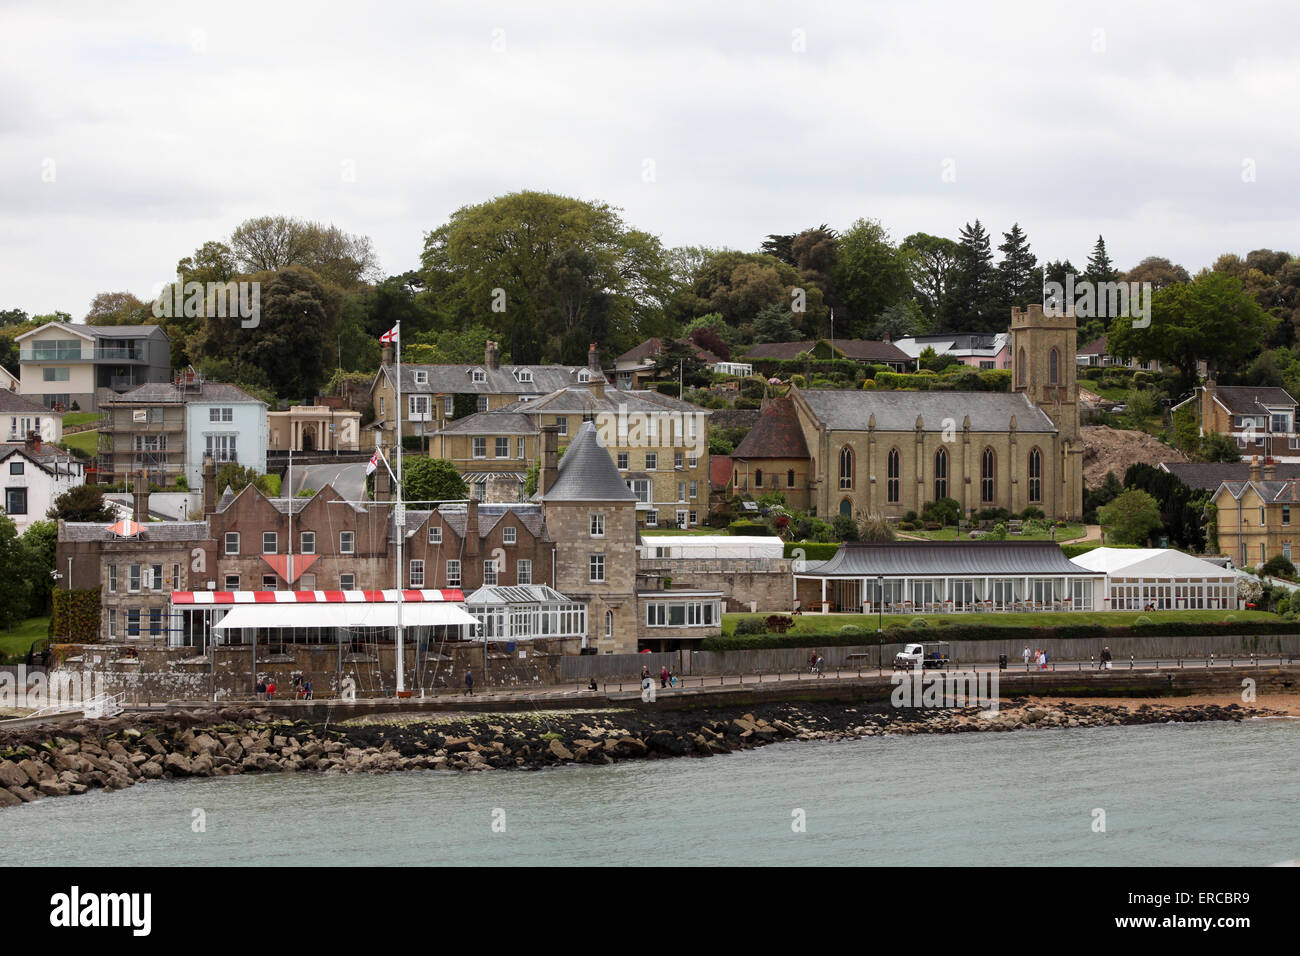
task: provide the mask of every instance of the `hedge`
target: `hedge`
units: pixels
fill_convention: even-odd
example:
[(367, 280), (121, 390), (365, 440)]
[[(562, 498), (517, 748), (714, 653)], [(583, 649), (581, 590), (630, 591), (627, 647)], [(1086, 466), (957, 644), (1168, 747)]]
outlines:
[[(1033, 627), (1006, 625), (971, 625), (961, 624), (914, 628), (893, 623), (885, 628), (885, 640), (892, 643), (916, 639), (918, 631), (925, 631), (924, 640), (968, 641), (1023, 640), (1032, 634), (1034, 640), (1051, 639), (1083, 639), (1090, 638), (1111, 640), (1130, 637), (1161, 637), (1239, 635), (1263, 636), (1296, 634), (1300, 629), (1296, 622), (1173, 622), (1134, 626), (1070, 625), (1051, 627)], [(876, 635), (874, 627), (857, 634), (763, 634), (709, 638), (700, 643), (700, 650), (719, 651), (828, 646), (851, 646), (875, 643)]]
[(101, 588), (96, 588), (69, 591), (57, 589), (52, 592), (53, 602), (53, 615), (51, 619), (50, 633), (57, 639), (67, 639), (79, 643), (93, 643), (99, 640), (100, 632)]
[(765, 536), (770, 535), (770, 531), (764, 522), (740, 520), (731, 523), (728, 527), (729, 534), (735, 536)]
[(816, 561), (828, 560), (834, 556), (840, 546), (838, 542), (786, 542), (784, 546), (784, 558), (796, 558), (795, 550), (803, 550), (803, 560)]

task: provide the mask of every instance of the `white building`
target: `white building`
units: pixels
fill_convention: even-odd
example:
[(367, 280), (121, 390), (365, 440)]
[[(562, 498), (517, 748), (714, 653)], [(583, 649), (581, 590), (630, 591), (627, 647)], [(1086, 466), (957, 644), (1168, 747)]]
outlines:
[(84, 483), (84, 465), (76, 458), (61, 450), (35, 440), (29, 443), (0, 445), (0, 485), (3, 489), (3, 498), (0, 503), (21, 534), (35, 521), (46, 520), (46, 515), (57, 497), (74, 487)]
[(13, 442), (25, 442), (29, 432), (37, 432), (44, 443), (54, 444), (62, 440), (62, 416), (48, 410), (38, 401), (3, 387), (0, 391), (0, 441)]
[(185, 402), (185, 473), (191, 489), (202, 488), (202, 466), (205, 455), (211, 454), (217, 463), (235, 462), (244, 467), (250, 467), (260, 474), (266, 474), (266, 456), (268, 444), (268, 411), (265, 403), (232, 385), (204, 382), (198, 392), (187, 394)]
[(647, 559), (731, 559), (783, 558), (784, 542), (777, 536), (685, 535), (647, 535), (641, 537), (638, 547), (638, 556)]
[(1234, 609), (1239, 606), (1235, 572), (1231, 570), (1174, 549), (1097, 548), (1073, 558), (1072, 562), (1082, 568), (1106, 575), (1098, 608), (1105, 610), (1127, 610)]

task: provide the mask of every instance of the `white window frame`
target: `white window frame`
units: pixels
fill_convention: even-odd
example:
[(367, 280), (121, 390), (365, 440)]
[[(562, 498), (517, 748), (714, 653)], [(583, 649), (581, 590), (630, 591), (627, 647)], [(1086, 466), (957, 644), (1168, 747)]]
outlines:
[(515, 545), (517, 542), (517, 528), (511, 526), (503, 528), (502, 535), (503, 543), (507, 545)]
[(446, 564), (446, 570), (447, 586), (450, 588), (460, 588), (462, 579), (461, 561), (457, 559), (449, 559)]
[(300, 552), (305, 555), (315, 554), (315, 541), (316, 533), (313, 531), (303, 531), (300, 535)]
[(496, 559), (486, 559), (483, 563), (483, 584), (486, 586), (494, 586), (498, 584), (500, 570)]
[[(262, 555), (271, 555), (278, 554), (278, 533), (274, 531), (263, 531)], [(268, 551), (268, 540), (270, 544), (270, 548)]]
[(602, 513), (590, 513), (589, 528), (590, 537), (595, 538), (603, 538), (605, 535), (605, 515)]
[(224, 549), (223, 553), (226, 555), (238, 555), (240, 552), (240, 536), (239, 532), (226, 532), (224, 536)]
[(355, 532), (351, 531), (341, 531), (339, 538), (339, 554), (355, 554)]
[(428, 532), (428, 543), (433, 544), (442, 544), (442, 527), (439, 525), (430, 525)]
[(589, 554), (589, 583), (606, 583), (606, 569), (605, 556), (602, 552), (598, 554)]
[(517, 579), (517, 585), (532, 585), (532, 563), (531, 559), (520, 559), (516, 561)]
[(412, 559), (409, 563), (409, 586), (413, 589), (424, 589), (425, 563), (423, 559)]

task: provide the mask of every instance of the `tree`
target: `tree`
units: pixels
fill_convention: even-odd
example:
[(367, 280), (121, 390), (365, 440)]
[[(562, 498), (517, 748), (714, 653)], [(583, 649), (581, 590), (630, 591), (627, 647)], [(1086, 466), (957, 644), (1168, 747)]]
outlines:
[(14, 521), (0, 511), (0, 627), (11, 629), (24, 620), (31, 605), (33, 584), (29, 577), (31, 562), (22, 540), (18, 535)]
[(1131, 465), (1125, 472), (1124, 488), (1144, 490), (1158, 503), (1163, 529), (1175, 548), (1196, 552), (1204, 552), (1206, 543), (1204, 529), (1202, 525), (1203, 504), (1194, 491), (1174, 475), (1144, 463)]
[(18, 325), (27, 323), (30, 320), (28, 315), (24, 310), (16, 309), (0, 310), (0, 327), (10, 325)]
[(687, 332), (687, 337), (696, 347), (707, 351), (725, 361), (729, 360), (731, 356), (731, 350), (729, 344), (721, 338), (719, 334), (709, 327), (698, 327)]
[(450, 461), (423, 457), (409, 457), (404, 460), (403, 483), (403, 499), (409, 502), (431, 503), (439, 501), (462, 500), (469, 498), (467, 485)]
[(869, 331), (872, 339), (883, 339), (887, 334), (892, 340), (907, 335), (922, 334), (931, 330), (931, 324), (917, 302), (910, 298), (903, 298), (883, 310), (876, 318)]
[(1150, 282), (1154, 292), (1173, 284), (1190, 282), (1191, 278), (1186, 269), (1179, 265), (1175, 265), (1167, 258), (1153, 256), (1144, 258), (1137, 266), (1120, 276), (1122, 281), (1131, 282)]
[(961, 246), (953, 240), (923, 233), (916, 233), (906, 238), (900, 248), (905, 259), (907, 272), (918, 304), (931, 323), (947, 320), (952, 308), (950, 300), (959, 274), (961, 261)]
[(1234, 438), (1217, 432), (1207, 432), (1200, 438), (1199, 447), (1195, 456), (1196, 460), (1207, 462), (1241, 462), (1240, 448)]
[(999, 306), (997, 271), (994, 267), (989, 235), (978, 218), (973, 224), (967, 223), (960, 231), (960, 254), (958, 271), (953, 293), (949, 300), (949, 313), (943, 317), (943, 326), (954, 331), (1000, 331), (1005, 329), (1009, 318)]
[(103, 491), (97, 485), (81, 485), (70, 489), (57, 497), (47, 513), (47, 517), (54, 520), (62, 520), (70, 522), (113, 522), (116, 518), (115, 511), (105, 503)]
[(1004, 255), (997, 268), (1000, 288), (999, 297), (1004, 307), (1013, 306), (1023, 308), (1030, 303), (1038, 303), (1041, 299), (1041, 284), (1036, 274), (1037, 258), (1032, 254), (1026, 235), (1016, 222), (1010, 231), (1003, 233), (1004, 241), (998, 248)]
[(587, 344), (594, 341), (622, 350), (645, 338), (672, 332), (663, 312), (672, 287), (669, 260), (658, 238), (627, 226), (614, 206), (546, 193), (524, 190), (455, 211), (448, 222), (426, 234), (421, 274), (438, 311), (452, 327), (487, 318), (518, 362), (532, 363), (546, 356), (569, 362), (585, 361)]
[(1205, 361), (1213, 378), (1218, 369), (1230, 369), (1244, 364), (1257, 351), (1274, 322), (1244, 290), (1240, 280), (1219, 272), (1207, 272), (1196, 277), (1192, 282), (1170, 285), (1153, 296), (1151, 321), (1144, 327), (1135, 326), (1130, 318), (1123, 316), (1112, 319), (1107, 336), (1108, 351), (1119, 356), (1161, 361), (1177, 368), (1180, 374), (1180, 392), (1188, 392), (1196, 386), (1198, 379), (1198, 362)]
[(86, 325), (130, 325), (151, 324), (155, 322), (151, 307), (129, 292), (104, 292), (95, 296), (85, 318)]
[(260, 284), (261, 313), (257, 326), (244, 329), (242, 322), (214, 316), (206, 316), (191, 341), (191, 352), (198, 358), (220, 359), (261, 370), (269, 387), (280, 397), (312, 398), (335, 365), (342, 296), (336, 288), (322, 282), (315, 273), (303, 267), (292, 266), (275, 273), (258, 273), (250, 278)]
[(837, 301), (848, 314), (836, 333), (843, 337), (863, 338), (868, 334), (872, 324), (880, 314), (910, 292), (911, 286), (907, 266), (907, 257), (890, 240), (887, 230), (876, 220), (858, 219), (838, 240), (832, 274)]
[(250, 466), (242, 466), (232, 462), (220, 465), (217, 470), (216, 479), (216, 487), (222, 494), (227, 488), (236, 495), (251, 483), (268, 496), (272, 496), (277, 493), (274, 482), (270, 480), (271, 476), (260, 474)]
[(192, 254), (178, 261), (176, 272), (182, 282), (194, 281), (202, 283), (231, 281), (237, 273), (237, 263), (232, 249), (221, 241), (207, 241)]
[(753, 323), (755, 343), (762, 343), (796, 341), (801, 339), (801, 334), (795, 326), (795, 316), (789, 309), (779, 305), (773, 304), (762, 309), (756, 316)]
[(1103, 237), (1099, 235), (1092, 253), (1087, 262), (1084, 274), (1084, 278), (1095, 284), (1106, 282), (1115, 282), (1118, 278), (1118, 272), (1114, 267), (1107, 253)]
[(1143, 545), (1149, 542), (1151, 534), (1162, 527), (1160, 509), (1155, 499), (1144, 490), (1130, 489), (1120, 493), (1111, 503), (1100, 508), (1098, 512), (1099, 521), (1111, 544), (1132, 544)]
[(57, 526), (54, 521), (32, 521), (21, 537), (27, 560), (27, 576), (32, 585), (30, 607), (27, 616), (43, 616), (51, 611), (51, 594), (54, 583), (53, 577), (57, 540)]
[(378, 262), (368, 237), (350, 234), (332, 225), (280, 216), (264, 216), (245, 220), (230, 235), (229, 250), (242, 273), (278, 272), (292, 266), (300, 266), (311, 270), (324, 280), (345, 289), (354, 289), (378, 277)]

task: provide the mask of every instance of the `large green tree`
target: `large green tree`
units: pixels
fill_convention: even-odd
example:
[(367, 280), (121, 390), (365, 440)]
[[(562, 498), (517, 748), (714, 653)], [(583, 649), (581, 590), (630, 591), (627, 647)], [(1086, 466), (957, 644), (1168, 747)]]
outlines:
[(837, 308), (837, 337), (866, 338), (880, 315), (912, 290), (908, 269), (908, 256), (892, 242), (886, 229), (876, 220), (858, 219), (838, 239), (832, 275), (837, 302), (847, 314), (842, 316)]
[(949, 331), (974, 332), (1004, 331), (1010, 318), (1000, 304), (998, 274), (993, 262), (990, 236), (978, 218), (973, 224), (967, 223), (960, 231), (960, 256), (957, 277), (943, 324)]
[(598, 342), (616, 353), (647, 337), (672, 332), (662, 310), (671, 290), (669, 259), (657, 237), (629, 227), (613, 206), (546, 193), (525, 190), (455, 211), (447, 222), (425, 235), (421, 276), (449, 328), (487, 321), (498, 331), (503, 344), (521, 364), (548, 359), (573, 363), (584, 361), (588, 342)]
[(961, 246), (953, 240), (924, 233), (915, 233), (905, 239), (901, 247), (917, 303), (931, 323), (946, 321), (951, 312), (950, 299), (959, 274), (961, 261)]
[(1149, 325), (1138, 327), (1130, 317), (1122, 316), (1112, 319), (1108, 332), (1108, 350), (1116, 356), (1162, 361), (1179, 369), (1181, 392), (1190, 391), (1198, 382), (1198, 362), (1205, 361), (1211, 375), (1243, 365), (1257, 352), (1274, 322), (1245, 290), (1240, 280), (1220, 272), (1204, 272), (1189, 283), (1179, 283), (1168, 286), (1154, 295)]
[(452, 500), (465, 500), (468, 496), (468, 486), (449, 460), (411, 456), (404, 459), (402, 480), (404, 487), (403, 499), (409, 502), (427, 503)]
[(1106, 534), (1108, 543), (1146, 545), (1153, 533), (1162, 527), (1160, 508), (1156, 500), (1147, 492), (1134, 488), (1122, 492), (1109, 503), (1098, 510), (1099, 523)]
[(103, 492), (98, 486), (86, 484), (74, 487), (55, 498), (52, 506), (47, 513), (47, 518), (72, 522), (112, 522), (115, 518), (115, 513), (105, 502)]
[(27, 574), (32, 586), (29, 616), (41, 616), (51, 612), (51, 594), (54, 583), (53, 577), (57, 540), (57, 524), (53, 521), (32, 521), (21, 537), (27, 561)]
[(31, 607), (33, 583), (30, 579), (31, 562), (27, 551), (12, 519), (0, 511), (0, 627), (11, 629), (25, 619)]
[(271, 271), (277, 272), (292, 266), (306, 267), (322, 278), (344, 290), (356, 289), (379, 278), (378, 261), (368, 237), (348, 233), (333, 225), (281, 216), (263, 216), (246, 220), (236, 227), (229, 238), (229, 249), (240, 271), (246, 273)]
[(1016, 222), (1010, 231), (1003, 233), (1004, 242), (998, 247), (1003, 256), (997, 267), (999, 283), (999, 299), (1006, 310), (1012, 307), (1023, 308), (1032, 303), (1038, 304), (1041, 300), (1040, 273), (1036, 272), (1037, 258), (1031, 251), (1027, 236)]

